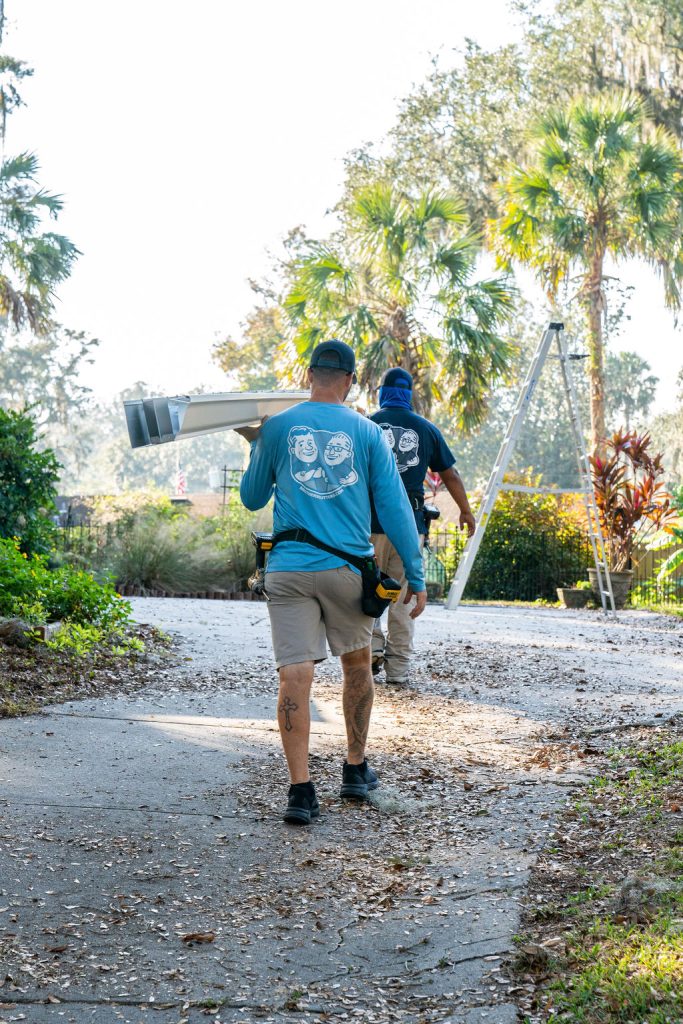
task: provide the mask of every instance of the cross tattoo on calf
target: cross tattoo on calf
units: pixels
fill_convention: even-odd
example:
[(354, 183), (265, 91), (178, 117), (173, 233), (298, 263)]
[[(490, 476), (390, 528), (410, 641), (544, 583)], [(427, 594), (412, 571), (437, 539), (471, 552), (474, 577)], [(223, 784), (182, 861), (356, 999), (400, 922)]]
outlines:
[(292, 712), (298, 709), (298, 705), (288, 697), (285, 697), (283, 701), (279, 706), (278, 710), (285, 715), (285, 731), (291, 731), (293, 727), (290, 716)]

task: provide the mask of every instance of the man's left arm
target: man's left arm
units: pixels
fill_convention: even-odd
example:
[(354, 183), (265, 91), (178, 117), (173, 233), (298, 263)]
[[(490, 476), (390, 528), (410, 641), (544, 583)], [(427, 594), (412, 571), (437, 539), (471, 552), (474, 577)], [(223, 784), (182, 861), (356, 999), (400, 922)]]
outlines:
[(441, 479), (460, 511), (459, 522), (461, 529), (467, 529), (469, 538), (474, 534), (476, 525), (474, 516), (471, 510), (463, 482), (457, 471), (452, 466), (440, 472)]
[(274, 438), (263, 439), (265, 419), (259, 428), (249, 427), (235, 431), (250, 441), (251, 448), (249, 465), (242, 478), (240, 489), (240, 496), (243, 504), (250, 510), (255, 511), (265, 506), (273, 494), (275, 479), (273, 459)]

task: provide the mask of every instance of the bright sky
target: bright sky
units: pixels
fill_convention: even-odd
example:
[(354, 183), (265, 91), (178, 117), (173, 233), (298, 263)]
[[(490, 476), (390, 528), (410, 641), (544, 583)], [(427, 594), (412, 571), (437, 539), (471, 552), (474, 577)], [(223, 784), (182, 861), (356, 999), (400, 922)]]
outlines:
[[(31, 149), (41, 158), (41, 185), (64, 196), (66, 206), (58, 226), (83, 252), (70, 280), (61, 288), (58, 316), (67, 326), (96, 335), (103, 341), (86, 383), (105, 396), (143, 379), (175, 394), (198, 384), (223, 390), (226, 380), (209, 358), (213, 341), (227, 333), (236, 334), (253, 301), (247, 278), (257, 278), (268, 269), (267, 254), (293, 225), (304, 224), (313, 235), (326, 233), (325, 211), (339, 198), (345, 154), (366, 140), (380, 140), (393, 123), (399, 100), (429, 73), (431, 56), (460, 46), (468, 35), (491, 47), (510, 40), (516, 34), (504, 0), (348, 0), (342, 5), (321, 4), (318, 0), (222, 0), (120, 0), (104, 4), (85, 0), (6, 0), (6, 50), (36, 68), (23, 93), (28, 106), (9, 120), (7, 153)], [(638, 288), (630, 330), (614, 347), (636, 348), (662, 379), (660, 400), (672, 405), (683, 351), (650, 272), (634, 267), (627, 276)]]

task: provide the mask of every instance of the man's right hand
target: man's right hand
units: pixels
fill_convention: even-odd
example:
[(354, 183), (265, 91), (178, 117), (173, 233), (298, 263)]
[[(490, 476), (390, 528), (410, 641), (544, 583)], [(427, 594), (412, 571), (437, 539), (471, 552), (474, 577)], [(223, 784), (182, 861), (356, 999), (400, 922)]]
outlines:
[(427, 594), (426, 590), (415, 592), (409, 587), (408, 587), (406, 595), (404, 599), (404, 603), (408, 603), (415, 597), (415, 605), (410, 613), (410, 619), (416, 619), (425, 610), (427, 599)]
[(252, 426), (244, 426), (246, 427), (234, 428), (235, 432), (246, 439), (250, 443), (258, 438), (260, 431), (260, 426), (256, 427)]
[(250, 443), (256, 440), (260, 433), (261, 427), (269, 417), (264, 415), (259, 426), (246, 426), (238, 428), (234, 428), (235, 432), (246, 439)]

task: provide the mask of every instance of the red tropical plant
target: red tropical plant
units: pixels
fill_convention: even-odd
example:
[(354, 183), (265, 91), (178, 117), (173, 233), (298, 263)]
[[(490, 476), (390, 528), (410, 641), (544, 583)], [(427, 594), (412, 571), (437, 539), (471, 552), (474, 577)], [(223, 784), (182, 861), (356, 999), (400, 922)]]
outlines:
[(651, 435), (622, 429), (604, 441), (607, 454), (603, 457), (596, 455), (589, 457), (593, 484), (602, 532), (606, 542), (609, 567), (614, 573), (630, 568), (635, 546), (644, 545), (653, 534), (676, 523), (679, 515), (661, 479), (664, 472), (661, 453), (650, 455)]

